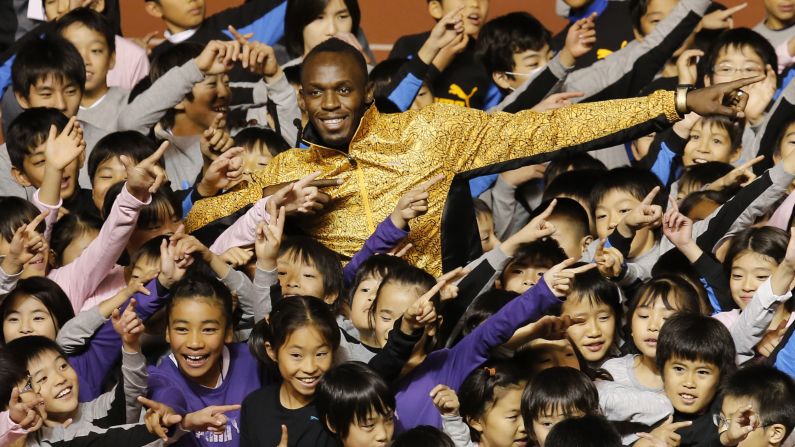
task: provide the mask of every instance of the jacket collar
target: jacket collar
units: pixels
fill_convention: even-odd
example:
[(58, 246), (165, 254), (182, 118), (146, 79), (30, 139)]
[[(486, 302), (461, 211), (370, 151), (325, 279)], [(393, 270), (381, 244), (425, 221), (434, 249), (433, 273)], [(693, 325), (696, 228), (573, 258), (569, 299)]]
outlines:
[[(357, 125), (357, 129), (347, 149), (350, 151), (351, 146), (364, 137), (375, 122), (376, 122), (380, 115), (375, 105), (370, 105)], [(307, 147), (311, 149), (320, 149), (329, 150), (337, 152), (346, 152), (340, 149), (335, 149), (325, 145), (311, 122), (303, 129), (301, 143), (301, 147)]]

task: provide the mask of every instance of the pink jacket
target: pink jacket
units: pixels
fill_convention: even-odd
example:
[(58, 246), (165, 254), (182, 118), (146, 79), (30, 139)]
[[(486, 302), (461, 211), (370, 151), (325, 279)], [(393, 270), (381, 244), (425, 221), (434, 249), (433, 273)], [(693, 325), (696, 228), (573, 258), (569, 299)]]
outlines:
[[(123, 280), (119, 282), (117, 269), (112, 280), (112, 286), (100, 291), (96, 290), (114, 270), (118, 259), (124, 251), (130, 237), (135, 228), (140, 209), (147, 204), (139, 201), (128, 192), (125, 185), (116, 199), (109, 215), (105, 221), (97, 238), (89, 244), (78, 258), (65, 266), (51, 270), (47, 276), (58, 284), (70, 299), (75, 312), (79, 312), (87, 301), (94, 303), (100, 302), (98, 292), (106, 298), (111, 296), (123, 286)], [(61, 203), (56, 206), (44, 205), (38, 200), (38, 191), (34, 194), (33, 203), (41, 210), (49, 209), (50, 213), (46, 220), (49, 229), (57, 216)]]
[(10, 414), (8, 411), (0, 412), (0, 447), (5, 447), (11, 445), (11, 444), (27, 434), (27, 431), (23, 429), (17, 424), (10, 419)]

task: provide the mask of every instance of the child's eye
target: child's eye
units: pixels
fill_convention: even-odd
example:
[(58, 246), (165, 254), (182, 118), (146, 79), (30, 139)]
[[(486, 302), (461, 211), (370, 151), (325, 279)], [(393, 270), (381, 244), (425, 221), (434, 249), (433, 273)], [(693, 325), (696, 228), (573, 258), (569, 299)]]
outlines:
[(328, 354), (328, 352), (319, 352), (315, 355), (318, 357), (323, 358), (327, 356)]
[(707, 370), (698, 370), (697, 373), (698, 375), (703, 376), (709, 376), (711, 375), (711, 371)]
[(219, 330), (216, 328), (204, 328), (203, 331), (206, 334), (213, 334), (217, 332)]
[(381, 319), (384, 322), (390, 322), (391, 320), (391, 318), (390, 317), (386, 317), (382, 316)]
[(34, 319), (34, 321), (43, 321), (46, 319), (42, 316), (35, 316)]
[(38, 381), (37, 379), (37, 383), (42, 384), (46, 382), (48, 378), (47, 376), (42, 376)]
[(182, 327), (178, 327), (173, 330), (179, 334), (184, 334), (188, 332), (187, 328)]
[(622, 209), (619, 211), (621, 214), (625, 214), (631, 212), (632, 210), (628, 208), (624, 208), (626, 209)]
[(606, 218), (606, 215), (602, 214), (599, 214), (595, 216), (596, 220), (600, 220)]
[(20, 320), (16, 317), (10, 317), (5, 320), (10, 323), (15, 323), (19, 321)]
[(297, 353), (291, 353), (290, 356), (291, 357), (295, 359), (300, 359), (302, 357), (301, 354)]
[(699, 139), (699, 135), (690, 135), (690, 140), (693, 140), (694, 141)]
[(680, 373), (684, 372), (684, 368), (680, 366), (674, 366), (673, 369), (675, 372)]
[(307, 278), (314, 278), (315, 276), (311, 274), (304, 274), (303, 276)]
[(712, 143), (718, 145), (724, 143), (719, 139), (713, 139)]
[(736, 274), (732, 274), (731, 277), (732, 280), (738, 280), (742, 279), (742, 275)]
[(761, 282), (766, 281), (769, 277), (769, 275), (759, 275), (761, 276), (757, 276), (757, 280)]
[(649, 315), (638, 313), (635, 315), (640, 319), (645, 319), (649, 318)]

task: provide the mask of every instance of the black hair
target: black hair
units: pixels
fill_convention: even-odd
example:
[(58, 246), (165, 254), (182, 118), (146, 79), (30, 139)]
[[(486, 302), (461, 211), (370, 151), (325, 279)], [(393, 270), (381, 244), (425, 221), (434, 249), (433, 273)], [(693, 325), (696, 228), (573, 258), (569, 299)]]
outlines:
[(776, 264), (780, 264), (784, 258), (789, 241), (789, 237), (785, 231), (778, 228), (767, 226), (762, 227), (752, 227), (741, 231), (732, 237), (729, 247), (724, 259), (724, 271), (729, 273), (732, 269), (732, 265), (736, 257), (741, 253), (748, 250), (761, 255), (772, 259)]
[(394, 77), (407, 61), (405, 58), (391, 58), (380, 62), (369, 72), (369, 80), (373, 82), (374, 92), (374, 96), (377, 98), (385, 98), (389, 96), (392, 90), (390, 87)]
[(6, 137), (6, 144), (10, 161), (13, 167), (22, 171), (25, 157), (30, 155), (35, 148), (45, 143), (49, 135), (50, 128), (54, 125), (59, 133), (65, 128), (69, 120), (62, 112), (53, 108), (31, 108), (22, 112), (9, 125)]
[(598, 393), (592, 380), (584, 373), (575, 369), (566, 367), (554, 367), (543, 370), (534, 377), (523, 391), (521, 405), (521, 412), (528, 434), (532, 435), (532, 421), (551, 412), (559, 412), (568, 418), (581, 413), (586, 415), (599, 414), (599, 404)]
[(169, 237), (168, 235), (161, 235), (153, 238), (143, 244), (131, 255), (129, 265), (130, 267), (134, 267), (139, 260), (143, 258), (155, 259), (159, 260), (161, 255), (160, 250), (161, 245), (164, 240), (168, 241)]
[[(285, 13), (284, 24), (285, 34), (284, 39), (286, 48), (289, 55), (294, 58), (304, 55), (304, 45), (303, 32), (305, 27), (314, 21), (323, 13), (330, 0), (288, 0)], [(350, 14), (352, 22), (351, 33), (354, 35), (358, 34), (361, 17), (359, 5), (357, 0), (343, 0)]]
[[(595, 216), (595, 211), (600, 202), (612, 191), (620, 191), (629, 194), (637, 200), (641, 201), (657, 186), (662, 186), (658, 178), (651, 171), (643, 169), (627, 167), (619, 167), (611, 170), (605, 175), (593, 186), (590, 197), (591, 209)], [(660, 193), (655, 197), (654, 204), (664, 206), (666, 198), (664, 194)]]
[(15, 359), (19, 365), (23, 365), (27, 369), (30, 362), (39, 358), (48, 352), (53, 352), (62, 357), (68, 361), (68, 357), (58, 343), (48, 338), (42, 336), (34, 335), (32, 336), (20, 337), (8, 343), (6, 347)]
[(741, 49), (745, 47), (750, 47), (752, 51), (758, 55), (762, 61), (764, 65), (768, 65), (773, 68), (774, 72), (777, 72), (778, 60), (775, 49), (771, 43), (764, 37), (760, 34), (748, 28), (734, 28), (727, 30), (720, 34), (712, 44), (711, 50), (707, 52), (705, 57), (700, 65), (701, 71), (706, 73), (711, 79), (714, 75), (714, 71), (715, 65), (720, 56), (721, 52), (729, 48)]
[(652, 268), (652, 277), (674, 275), (679, 277), (686, 281), (695, 292), (698, 297), (701, 313), (706, 315), (710, 315), (715, 311), (710, 301), (708, 292), (700, 279), (700, 275), (683, 254), (678, 250), (669, 250), (659, 258)]
[(252, 127), (247, 127), (239, 132), (234, 137), (235, 145), (246, 148), (252, 148), (257, 142), (261, 142), (265, 147), (267, 151), (272, 157), (291, 148), (290, 146), (280, 134), (271, 129), (257, 126)]
[(402, 433), (396, 437), (390, 447), (415, 447), (419, 446), (428, 447), (455, 447), (455, 444), (447, 434), (435, 427), (427, 425), (420, 425)]
[(465, 322), (461, 331), (461, 336), (466, 336), (482, 323), (497, 312), (509, 302), (519, 296), (519, 293), (495, 288), (487, 291), (478, 296), (467, 309), (462, 319)]
[[(87, 164), (87, 169), (90, 180), (93, 184), (95, 176), (100, 164), (115, 157), (127, 156), (134, 163), (138, 163), (153, 154), (158, 147), (153, 140), (136, 131), (118, 131), (106, 135), (96, 143), (89, 156)], [(161, 158), (157, 163), (164, 168), (164, 162)]]
[(703, 128), (703, 126), (708, 125), (711, 129), (714, 125), (723, 130), (728, 134), (731, 151), (734, 152), (738, 151), (742, 145), (742, 139), (745, 127), (745, 119), (730, 118), (722, 115), (707, 115), (701, 117), (697, 123), (699, 125)]
[[(623, 316), (623, 310), (618, 286), (614, 282), (609, 280), (599, 273), (597, 269), (592, 269), (575, 275), (571, 282), (570, 291), (567, 301), (580, 300), (586, 300), (593, 304), (598, 304), (603, 303), (609, 306), (614, 312), (616, 324), (616, 338), (619, 334), (618, 329)], [(574, 268), (579, 267), (587, 264), (581, 262), (577, 262), (570, 267)]]
[[(140, 211), (136, 224), (136, 229), (142, 230), (146, 230), (158, 227), (164, 224), (164, 220), (169, 214), (178, 220), (182, 218), (183, 209), (179, 198), (169, 185), (162, 185), (156, 192), (151, 194), (151, 199), (150, 203), (143, 206)], [(102, 210), (102, 215), (106, 217), (110, 215), (114, 202), (126, 183), (122, 181), (115, 184), (108, 189), (103, 204)]]
[[(331, 53), (335, 55), (337, 60), (342, 61), (346, 55), (353, 59), (353, 65), (361, 75), (363, 80), (367, 82), (368, 78), (366, 61), (363, 55), (355, 48), (349, 44), (339, 39), (332, 37), (319, 44), (308, 53), (304, 59), (302, 66), (307, 67), (313, 59), (319, 55), (325, 53)], [(307, 71), (302, 69), (301, 80), (302, 85), (304, 80), (303, 76)], [(307, 0), (310, 1), (318, 1), (316, 0)], [(356, 1), (354, 0), (345, 0), (348, 1)]]
[(634, 30), (643, 36), (641, 25), (642, 17), (646, 14), (650, 0), (629, 0), (629, 6), (632, 25)]
[(179, 300), (189, 299), (193, 300), (198, 299), (208, 301), (220, 308), (225, 318), (227, 328), (231, 328), (234, 322), (233, 320), (232, 297), (231, 293), (227, 287), (217, 279), (211, 275), (203, 275), (191, 268), (183, 278), (174, 285), (171, 289), (172, 298), (167, 303), (167, 313), (170, 322), (171, 314), (174, 306)]
[[(75, 315), (72, 304), (66, 294), (57, 283), (52, 280), (45, 277), (32, 277), (19, 280), (12, 292), (7, 295), (0, 306), (0, 316), (4, 320), (12, 310), (12, 305), (17, 298), (24, 297), (30, 297), (34, 298), (43, 304), (47, 309), (54, 321), (56, 332), (68, 321), (72, 319)], [(2, 339), (5, 343), (5, 337), (2, 333)]]
[(736, 351), (733, 340), (729, 331), (724, 324), (713, 318), (693, 313), (677, 313), (670, 317), (663, 326), (659, 334), (656, 355), (656, 362), (664, 377), (664, 368), (667, 362), (675, 358), (692, 361), (700, 361), (715, 365), (718, 369), (722, 379), (735, 370)]
[(504, 288), (507, 279), (507, 275), (511, 273), (512, 268), (516, 266), (550, 268), (568, 259), (565, 253), (554, 239), (550, 238), (544, 238), (533, 242), (520, 244), (513, 257), (502, 271), (500, 279)]
[(109, 19), (102, 14), (88, 7), (80, 7), (71, 11), (56, 21), (55, 32), (61, 35), (66, 28), (76, 23), (85, 26), (85, 27), (98, 33), (104, 37), (110, 54), (115, 53), (115, 31)]
[(556, 424), (550, 431), (546, 439), (545, 447), (569, 447), (573, 446), (582, 447), (622, 447), (621, 436), (617, 430), (604, 416), (598, 415), (588, 415), (583, 417), (567, 419)]
[[(30, 202), (22, 198), (9, 196), (0, 196), (0, 207), (3, 211), (0, 215), (0, 235), (5, 241), (10, 242), (13, 238), (16, 231), (23, 225), (29, 224), (34, 218), (40, 214), (39, 210)], [(43, 233), (45, 225), (44, 222), (37, 228), (38, 233)]]
[(301, 70), (302, 64), (297, 64), (292, 66), (284, 67), (283, 70), (286, 78), (290, 84), (296, 85), (300, 85), (301, 81)]
[(706, 201), (712, 201), (718, 206), (723, 204), (731, 197), (723, 191), (703, 190), (705, 191), (694, 191), (686, 196), (679, 205), (679, 212), (684, 215), (687, 216), (695, 221), (695, 217), (690, 213), (695, 210), (698, 205), (700, 205)]
[(580, 203), (573, 199), (563, 197), (553, 199), (549, 199), (545, 200), (530, 213), (530, 219), (535, 218), (546, 210), (550, 204), (552, 200), (557, 200), (555, 207), (549, 217), (558, 217), (563, 219), (573, 226), (576, 231), (585, 236), (590, 234), (590, 224), (587, 211)]
[(348, 436), (351, 425), (365, 422), (370, 414), (374, 412), (391, 419), (396, 405), (394, 396), (385, 380), (362, 362), (346, 362), (331, 369), (324, 374), (318, 385), (314, 398), (319, 420), (340, 439), (344, 439)]
[(492, 74), (496, 72), (511, 72), (515, 70), (513, 55), (530, 50), (539, 51), (549, 44), (551, 34), (537, 18), (526, 12), (513, 12), (488, 21), (479, 32), (475, 50), (475, 57), (485, 66), (487, 73)]
[(761, 426), (766, 427), (775, 424), (782, 424), (785, 428), (784, 440), (790, 434), (795, 426), (795, 383), (791, 377), (770, 365), (758, 364), (741, 368), (727, 378), (723, 391), (724, 396), (750, 399), (759, 415)]
[(8, 410), (7, 405), (11, 398), (12, 392), (27, 376), (27, 368), (19, 363), (16, 358), (9, 350), (4, 347), (0, 347), (0, 407), (3, 411)]
[(473, 207), (475, 211), (477, 217), (483, 216), (487, 216), (493, 219), (493, 214), (492, 210), (486, 202), (478, 198), (473, 198)]
[[(458, 393), (460, 405), (459, 411), (462, 418), (468, 424), (483, 417), (488, 410), (493, 407), (504, 391), (512, 388), (521, 390), (524, 378), (521, 372), (512, 364), (507, 362), (491, 363), (476, 369), (470, 373), (461, 385)], [(480, 440), (480, 433), (470, 427), (471, 438), (476, 442)]]
[[(150, 83), (154, 84), (156, 80), (163, 76), (174, 67), (178, 67), (197, 57), (202, 53), (204, 46), (195, 42), (182, 42), (166, 49), (155, 56), (152, 60), (150, 65), (149, 78)], [(175, 108), (170, 108), (161, 119), (160, 122), (165, 128), (171, 128), (174, 124), (176, 113)], [(192, 90), (189, 90), (185, 97), (186, 100), (193, 101), (194, 97)]]
[(774, 156), (781, 156), (781, 147), (787, 134), (787, 129), (795, 123), (795, 116), (789, 120), (783, 125), (781, 126), (779, 134), (777, 135), (773, 153)]
[(683, 172), (679, 180), (679, 185), (680, 191), (687, 184), (692, 190), (700, 190), (703, 186), (711, 183), (730, 173), (734, 168), (731, 164), (721, 162), (713, 161), (709, 162), (696, 164), (684, 168)]
[(265, 343), (269, 344), (274, 353), (278, 353), (278, 351), (294, 331), (312, 324), (330, 346), (332, 353), (340, 346), (340, 331), (330, 307), (317, 298), (308, 296), (291, 296), (280, 300), (273, 307), (268, 319), (264, 319), (256, 324), (248, 340), (249, 349), (253, 355), (266, 365), (273, 365), (274, 361), (266, 354)]
[(399, 257), (385, 254), (375, 254), (359, 265), (354, 278), (350, 285), (347, 296), (347, 303), (351, 304), (354, 295), (360, 284), (366, 279), (373, 277), (378, 277), (382, 279), (392, 270), (400, 266), (408, 265), (407, 261)]
[[(549, 183), (545, 183), (545, 188), (542, 199), (546, 201), (554, 198), (567, 197), (571, 198), (579, 202), (590, 203), (590, 194), (593, 187), (605, 174), (605, 170), (591, 169), (584, 169), (582, 170), (570, 171), (562, 172), (556, 176)], [(590, 209), (585, 210), (590, 212)]]
[(667, 275), (655, 276), (641, 285), (637, 290), (629, 303), (624, 330), (625, 338), (625, 346), (628, 352), (635, 353), (639, 352), (632, 339), (632, 319), (638, 307), (653, 306), (656, 301), (660, 300), (666, 309), (681, 312), (701, 313), (701, 305), (698, 293), (694, 287), (685, 279), (677, 275)]
[(85, 86), (85, 67), (81, 56), (74, 46), (68, 41), (62, 37), (46, 33), (43, 37), (31, 39), (21, 45), (12, 64), (11, 74), (14, 92), (25, 98), (29, 97), (30, 90), (38, 81), (52, 76), (64, 83), (73, 82), (80, 92), (84, 92)]
[(547, 166), (544, 174), (543, 181), (545, 185), (549, 185), (560, 175), (566, 172), (573, 171), (593, 170), (600, 171), (607, 171), (606, 166), (599, 160), (584, 152), (572, 152), (552, 159)]
[[(302, 263), (314, 266), (322, 276), (322, 280), (324, 292), (327, 296), (332, 295), (339, 297), (342, 291), (343, 283), (343, 275), (341, 262), (339, 256), (334, 252), (313, 238), (306, 236), (292, 236), (284, 240), (280, 247), (279, 252), (280, 257), (285, 255), (296, 258)], [(326, 296), (316, 297), (323, 300)]]
[(63, 266), (63, 255), (64, 251), (73, 240), (90, 231), (98, 231), (102, 228), (103, 222), (98, 218), (92, 215), (85, 213), (80, 215), (72, 213), (69, 213), (58, 219), (52, 228), (52, 232), (50, 244), (51, 254), (56, 266)]

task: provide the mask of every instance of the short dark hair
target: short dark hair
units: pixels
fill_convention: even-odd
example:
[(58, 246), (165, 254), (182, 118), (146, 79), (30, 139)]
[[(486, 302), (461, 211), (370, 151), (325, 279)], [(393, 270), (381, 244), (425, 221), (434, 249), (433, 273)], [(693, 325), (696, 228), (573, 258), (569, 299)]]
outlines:
[(12, 73), (13, 91), (28, 99), (31, 88), (40, 80), (53, 76), (65, 83), (69, 81), (74, 82), (82, 93), (85, 88), (85, 67), (81, 56), (74, 46), (64, 38), (56, 35), (46, 34), (42, 38), (32, 39), (26, 42), (19, 48), (12, 66)]
[(556, 424), (550, 431), (546, 439), (545, 446), (550, 447), (569, 447), (573, 446), (584, 447), (621, 447), (622, 445), (620, 434), (617, 430), (604, 416), (598, 415), (587, 415), (582, 417), (566, 419)]
[(587, 212), (580, 203), (573, 199), (562, 197), (560, 198), (544, 200), (539, 206), (534, 209), (530, 216), (531, 219), (535, 218), (546, 210), (550, 204), (552, 200), (557, 200), (555, 207), (549, 217), (558, 217), (564, 219), (583, 235), (590, 235), (590, 224)]
[[(641, 201), (657, 186), (662, 186), (658, 178), (650, 171), (643, 169), (628, 167), (621, 167), (609, 170), (607, 175), (602, 176), (600, 180), (593, 186), (590, 199), (592, 213), (593, 211), (595, 216), (595, 210), (598, 205), (604, 198), (608, 194), (613, 191), (622, 191)], [(664, 194), (660, 193), (655, 197), (654, 204), (664, 206), (666, 198)]]
[(790, 434), (795, 426), (795, 383), (791, 377), (772, 366), (761, 364), (741, 368), (728, 377), (723, 392), (724, 396), (730, 396), (752, 399), (759, 415), (761, 425), (765, 427), (774, 424), (781, 424), (785, 426), (785, 437)]
[(270, 155), (275, 156), (280, 153), (289, 150), (290, 146), (280, 134), (271, 129), (262, 127), (252, 126), (243, 129), (234, 136), (234, 141), (236, 146), (247, 148), (253, 147), (258, 141), (263, 144)]
[[(459, 412), (464, 421), (468, 423), (483, 417), (486, 412), (495, 405), (500, 396), (500, 389), (504, 390), (512, 388), (522, 390), (521, 382), (524, 378), (521, 372), (509, 362), (490, 363), (471, 372), (461, 385), (458, 393), (460, 404)], [(474, 441), (480, 441), (480, 433), (470, 428), (471, 435)]]
[(713, 318), (693, 313), (677, 313), (670, 317), (663, 326), (659, 334), (656, 355), (656, 361), (660, 371), (664, 371), (665, 364), (671, 359), (676, 358), (692, 361), (701, 361), (715, 365), (718, 369), (722, 378), (734, 371), (736, 351), (731, 334), (724, 324)]
[[(204, 48), (204, 46), (195, 42), (183, 42), (172, 46), (159, 53), (152, 59), (150, 67), (149, 76), (150, 85), (155, 83), (160, 77), (164, 76), (167, 72), (173, 68), (181, 66), (200, 55)], [(169, 128), (173, 126), (176, 114), (175, 108), (171, 108), (164, 115), (160, 122), (164, 127)], [(189, 90), (185, 97), (186, 100), (193, 101), (194, 97), (192, 90)]]
[(630, 12), (633, 29), (637, 32), (642, 35), (641, 24), (641, 19), (646, 13), (648, 9), (648, 5), (650, 0), (629, 0), (629, 6)]
[[(279, 256), (287, 254), (296, 257), (302, 262), (306, 264), (313, 264), (318, 271), (322, 276), (323, 289), (326, 295), (340, 295), (343, 287), (343, 275), (341, 262), (339, 256), (333, 251), (311, 237), (305, 236), (292, 236), (285, 239), (281, 245), (279, 251)], [(317, 298), (323, 299), (326, 297), (322, 296)]]
[(590, 414), (598, 414), (600, 410), (597, 390), (593, 382), (585, 373), (569, 367), (552, 367), (539, 372), (530, 382), (523, 392), (521, 402), (521, 411), (524, 423), (528, 433), (532, 433), (532, 421), (552, 410), (556, 410), (568, 417), (579, 413)]
[[(17, 297), (30, 297), (34, 298), (43, 304), (47, 309), (54, 321), (57, 330), (70, 320), (75, 316), (74, 310), (70, 301), (66, 294), (60, 286), (51, 279), (44, 277), (31, 277), (20, 280), (12, 292), (7, 295), (0, 306), (0, 317), (4, 319), (11, 310), (11, 306)], [(0, 335), (5, 342), (4, 334), (0, 334)]]
[(102, 227), (103, 223), (99, 218), (87, 213), (79, 215), (74, 213), (68, 213), (56, 221), (52, 228), (52, 232), (50, 246), (56, 266), (63, 266), (63, 255), (64, 251), (73, 240), (91, 231), (100, 231)]
[(340, 330), (333, 313), (328, 305), (315, 297), (303, 296), (284, 297), (274, 305), (268, 319), (264, 319), (257, 323), (252, 331), (248, 341), (249, 349), (254, 356), (266, 365), (273, 365), (273, 360), (266, 354), (265, 343), (269, 343), (273, 351), (277, 352), (293, 332), (305, 326), (313, 325), (330, 346), (332, 353), (340, 346)]
[(714, 67), (720, 55), (721, 51), (731, 48), (739, 48), (748, 47), (759, 56), (765, 65), (770, 65), (776, 73), (777, 72), (778, 60), (775, 49), (769, 41), (762, 35), (748, 28), (733, 28), (725, 31), (718, 36), (717, 40), (714, 41), (710, 50), (704, 59), (703, 68), (710, 77), (714, 76)]
[(388, 385), (382, 377), (362, 362), (348, 362), (337, 366), (326, 372), (320, 380), (314, 397), (314, 401), (321, 423), (325, 425), (341, 439), (346, 438), (353, 423), (366, 421), (371, 411), (389, 418), (393, 414), (395, 407), (395, 398)]
[(415, 447), (419, 446), (428, 447), (455, 447), (455, 444), (448, 435), (434, 426), (426, 425), (420, 425), (402, 433), (396, 437), (390, 447)]
[(730, 140), (730, 146), (732, 151), (738, 151), (742, 145), (742, 138), (746, 124), (745, 119), (731, 118), (721, 115), (707, 115), (701, 117), (699, 124), (703, 127), (704, 125), (715, 126), (727, 132)]
[(475, 52), (475, 56), (485, 67), (489, 74), (497, 72), (512, 72), (514, 68), (513, 55), (530, 50), (539, 51), (549, 44), (551, 34), (537, 18), (526, 12), (513, 12), (488, 21), (479, 32)]
[(53, 352), (67, 360), (69, 359), (63, 350), (55, 341), (43, 336), (33, 335), (18, 338), (8, 343), (6, 347), (20, 365), (22, 365), (27, 369), (30, 362), (39, 358), (47, 352)]
[[(592, 269), (587, 271), (576, 274), (571, 282), (570, 290), (570, 294), (566, 301), (572, 301), (576, 299), (585, 300), (594, 304), (604, 303), (612, 309), (615, 315), (616, 327), (616, 338), (618, 337), (619, 331), (619, 327), (623, 314), (623, 308), (619, 288), (615, 282), (609, 280), (599, 273), (597, 269)], [(572, 267), (577, 267), (585, 265), (582, 261), (572, 265)]]
[[(284, 39), (287, 51), (290, 56), (294, 58), (304, 55), (304, 46), (303, 31), (305, 27), (314, 21), (317, 17), (321, 15), (328, 4), (330, 0), (288, 0), (285, 13), (284, 22), (284, 26), (285, 34)], [(355, 35), (358, 34), (361, 17), (361, 13), (357, 0), (343, 0), (351, 16), (352, 24), (351, 33)]]
[[(155, 152), (157, 146), (153, 140), (136, 131), (118, 131), (106, 135), (97, 142), (91, 152), (88, 159), (87, 166), (90, 181), (93, 183), (96, 172), (100, 164), (115, 157), (119, 157), (123, 155), (128, 156), (133, 163), (137, 163), (148, 157)], [(161, 158), (157, 163), (164, 167), (164, 162)]]
[(690, 213), (699, 205), (707, 201), (711, 201), (718, 205), (724, 204), (730, 197), (727, 197), (727, 194), (722, 191), (706, 190), (701, 191), (694, 191), (686, 196), (679, 205), (679, 212), (684, 215), (690, 217)]
[(733, 236), (730, 242), (729, 248), (724, 259), (724, 270), (730, 273), (733, 262), (738, 255), (744, 251), (749, 250), (774, 260), (776, 264), (780, 264), (784, 258), (789, 241), (789, 237), (785, 231), (778, 228), (767, 226), (762, 227), (752, 227), (741, 231)]
[(376, 277), (385, 278), (390, 271), (400, 266), (407, 265), (407, 261), (399, 257), (385, 254), (375, 254), (360, 264), (356, 272), (354, 279), (350, 284), (347, 296), (347, 302), (350, 304), (357, 289), (361, 282), (370, 277)]
[[(179, 198), (169, 185), (162, 185), (155, 193), (151, 194), (151, 201), (140, 209), (139, 215), (136, 224), (136, 229), (150, 229), (164, 224), (164, 219), (170, 214), (178, 219), (182, 218), (183, 210), (181, 202)], [(110, 215), (114, 203), (125, 184), (125, 181), (120, 181), (109, 188), (106, 194), (101, 211), (103, 216), (106, 217)]]
[(515, 254), (503, 270), (500, 276), (503, 286), (506, 280), (506, 276), (511, 268), (516, 265), (528, 267), (535, 267), (550, 268), (564, 261), (567, 257), (565, 253), (554, 239), (546, 238), (527, 243), (520, 244)]
[(27, 375), (27, 368), (19, 363), (16, 358), (9, 350), (4, 347), (0, 347), (0, 402), (4, 402), (0, 406), (4, 411), (8, 409), (7, 404), (10, 400), (13, 389), (17, 387), (19, 383), (25, 379)]
[(226, 327), (230, 329), (233, 325), (232, 295), (228, 288), (217, 279), (210, 275), (203, 275), (199, 272), (191, 269), (184, 278), (177, 282), (171, 289), (172, 299), (167, 302), (167, 314), (170, 320), (171, 313), (176, 302), (186, 299), (194, 300), (199, 299), (209, 301), (220, 308), (226, 320)]
[(713, 182), (724, 176), (735, 168), (731, 164), (715, 161), (695, 164), (684, 168), (683, 172), (679, 180), (680, 190), (686, 185), (690, 185), (695, 189), (701, 189), (703, 186)]
[[(319, 44), (308, 53), (305, 57), (302, 64), (304, 68), (317, 56), (324, 53), (331, 53), (337, 55), (338, 59), (342, 59), (343, 54), (353, 58), (354, 65), (360, 72), (364, 81), (368, 80), (367, 64), (363, 55), (355, 48), (349, 44), (339, 39), (332, 37)], [(302, 69), (301, 80), (302, 84), (306, 70)]]
[(550, 185), (556, 178), (564, 173), (571, 171), (575, 171), (579, 172), (585, 170), (607, 171), (606, 166), (599, 160), (585, 152), (572, 152), (560, 156), (554, 157), (548, 164), (545, 170), (543, 179), (544, 185)]
[(478, 296), (467, 309), (462, 319), (465, 322), (461, 331), (461, 336), (466, 336), (482, 323), (495, 314), (509, 302), (520, 295), (516, 292), (494, 288), (487, 291)]
[(53, 124), (60, 133), (65, 127), (69, 120), (62, 112), (53, 108), (33, 108), (24, 111), (11, 122), (6, 137), (6, 145), (12, 166), (21, 171), (23, 170), (24, 158), (29, 155), (37, 147), (45, 143), (49, 135), (50, 128)]
[[(5, 241), (10, 242), (13, 237), (15, 232), (23, 225), (29, 224), (34, 218), (40, 214), (39, 210), (30, 202), (22, 198), (10, 196), (0, 196), (0, 207), (3, 211), (0, 215), (0, 234)], [(45, 225), (43, 222), (37, 229), (38, 233), (43, 233)]]
[(161, 255), (160, 250), (161, 245), (164, 240), (168, 241), (169, 237), (168, 235), (161, 235), (153, 238), (141, 245), (130, 257), (129, 267), (134, 267), (135, 265), (140, 259), (145, 258), (155, 259), (159, 260)]
[(111, 23), (104, 15), (88, 7), (80, 7), (71, 11), (56, 21), (56, 25), (55, 32), (61, 35), (66, 28), (76, 23), (81, 25), (100, 34), (105, 38), (110, 54), (115, 53), (115, 32)]
[[(545, 188), (542, 199), (546, 201), (555, 198), (563, 196), (569, 197), (582, 202), (590, 203), (590, 194), (593, 187), (604, 175), (606, 170), (590, 169), (562, 172), (556, 176), (549, 183), (545, 183)], [(590, 209), (586, 210), (590, 212)]]

